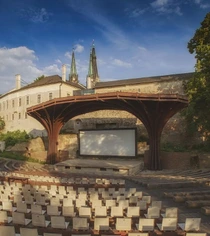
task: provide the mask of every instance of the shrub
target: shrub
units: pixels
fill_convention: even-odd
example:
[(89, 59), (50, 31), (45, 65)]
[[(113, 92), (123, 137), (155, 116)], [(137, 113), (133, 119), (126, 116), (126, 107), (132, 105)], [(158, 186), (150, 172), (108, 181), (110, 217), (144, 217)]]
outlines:
[(6, 133), (1, 133), (0, 135), (0, 139), (1, 141), (5, 141), (5, 145), (6, 147), (10, 146), (14, 146), (16, 143), (27, 142), (30, 138), (30, 136), (25, 132), (27, 131), (22, 131), (18, 130), (16, 131), (9, 131)]

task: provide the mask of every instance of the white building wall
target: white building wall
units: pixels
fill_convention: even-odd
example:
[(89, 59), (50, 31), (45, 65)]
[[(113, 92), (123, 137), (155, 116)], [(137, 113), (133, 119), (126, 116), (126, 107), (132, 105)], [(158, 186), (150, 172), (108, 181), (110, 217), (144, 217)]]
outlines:
[(23, 131), (24, 130), (28, 133), (34, 136), (45, 136), (46, 132), (44, 128), (38, 121), (31, 117), (26, 114), (26, 110), (27, 108), (49, 100), (51, 99), (68, 96), (73, 96), (73, 90), (79, 89), (72, 86), (68, 85), (64, 83), (57, 83), (54, 84), (36, 87), (31, 87), (27, 89), (21, 89), (8, 94), (0, 98), (0, 116), (4, 118), (5, 124), (5, 128), (4, 132), (11, 131), (19, 130)]

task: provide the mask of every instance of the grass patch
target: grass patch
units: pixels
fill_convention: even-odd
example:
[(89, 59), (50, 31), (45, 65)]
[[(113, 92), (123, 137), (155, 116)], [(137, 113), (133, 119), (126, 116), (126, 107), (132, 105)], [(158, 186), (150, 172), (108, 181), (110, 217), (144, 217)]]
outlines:
[(37, 160), (37, 159), (32, 158), (24, 156), (23, 154), (15, 152), (11, 152), (5, 151), (0, 153), (0, 157), (10, 159), (24, 161), (37, 163), (44, 164), (47, 162)]

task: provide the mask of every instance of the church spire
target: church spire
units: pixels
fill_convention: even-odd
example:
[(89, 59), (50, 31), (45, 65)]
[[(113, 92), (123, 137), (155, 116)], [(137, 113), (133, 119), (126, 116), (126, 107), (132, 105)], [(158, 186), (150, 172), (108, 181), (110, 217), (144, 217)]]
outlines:
[(74, 47), (73, 49), (72, 54), (71, 69), (70, 67), (69, 81), (72, 82), (76, 83), (80, 82), (78, 80), (78, 76), (76, 68), (76, 65), (74, 51)]
[(94, 87), (96, 83), (100, 81), (98, 73), (97, 65), (97, 61), (95, 48), (94, 41), (93, 41), (91, 50), (90, 54), (89, 67), (87, 78), (87, 88), (92, 88)]

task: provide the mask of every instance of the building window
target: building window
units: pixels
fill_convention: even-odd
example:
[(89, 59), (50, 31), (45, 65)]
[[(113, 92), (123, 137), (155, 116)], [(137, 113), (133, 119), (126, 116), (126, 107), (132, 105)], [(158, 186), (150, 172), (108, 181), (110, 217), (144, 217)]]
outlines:
[(27, 113), (25, 111), (25, 119), (27, 119)]
[(42, 95), (38, 94), (37, 99), (37, 103), (41, 103), (41, 96)]
[(14, 114), (12, 114), (12, 120), (14, 120)]
[(21, 119), (21, 113), (19, 113), (19, 119)]
[(26, 96), (26, 105), (29, 105), (29, 96)]
[(67, 93), (67, 96), (70, 96), (70, 93)]
[(0, 112), (1, 110), (1, 102), (0, 104)]
[(21, 106), (21, 98), (19, 98), (19, 106)]
[(14, 98), (12, 101), (12, 106), (14, 109), (15, 103)]
[(8, 99), (6, 102), (7, 110), (8, 108)]
[(3, 110), (5, 110), (5, 102), (3, 102)]
[(49, 100), (52, 100), (53, 96), (52, 93), (49, 93)]

